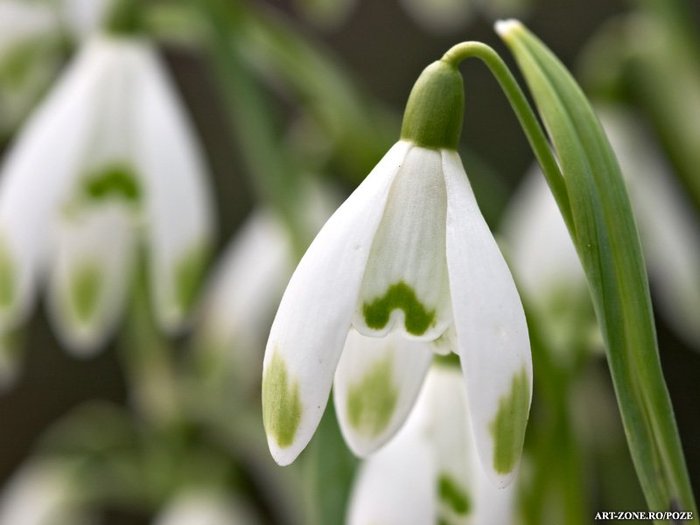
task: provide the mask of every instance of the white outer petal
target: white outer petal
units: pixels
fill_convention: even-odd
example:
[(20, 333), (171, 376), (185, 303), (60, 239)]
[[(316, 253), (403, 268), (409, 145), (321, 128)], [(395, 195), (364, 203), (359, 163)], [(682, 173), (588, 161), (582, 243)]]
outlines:
[(0, 241), (8, 244), (18, 274), (16, 284), (18, 298), (14, 308), (0, 317), (0, 326), (14, 326), (21, 320), (30, 307), (49, 243), (50, 224), (56, 217), (60, 203), (65, 199), (79, 173), (99, 98), (100, 82), (105, 66), (100, 55), (91, 45), (79, 54), (57, 85), (33, 115), (8, 154), (0, 175)]
[(465, 27), (473, 15), (473, 0), (400, 0), (403, 7), (420, 26), (435, 33), (442, 34), (446, 32), (454, 32)]
[(527, 297), (541, 307), (545, 307), (555, 293), (565, 290), (571, 294), (587, 293), (585, 276), (576, 251), (558, 207), (542, 173), (537, 166), (533, 166), (526, 174), (520, 187), (509, 205), (501, 222), (501, 232), (508, 248), (508, 259), (513, 268), (513, 272)]
[(510, 394), (513, 378), (523, 372), (528, 382), (530, 395), (532, 391), (532, 367), (527, 326), (521, 302), (510, 272), (496, 243), (478, 207), (457, 152), (444, 150), (442, 154), (448, 199), (447, 226), (447, 259), (450, 281), (450, 288), (459, 352), (465, 377), (476, 445), (483, 465), (497, 485), (504, 486), (511, 481), (516, 468), (508, 474), (498, 473), (493, 466), (494, 444), (490, 427), (497, 414), (500, 400)]
[[(278, 355), (285, 364), (290, 381), (299, 385), (302, 408), (301, 420), (290, 446), (281, 448), (268, 430), (268, 444), (275, 460), (282, 465), (291, 463), (311, 439), (325, 408), (336, 368), (351, 322), (373, 238), (382, 216), (391, 184), (410, 146), (407, 142), (400, 141), (392, 147), (364, 181), (327, 222), (308, 249), (290, 280), (273, 323), (266, 349), (263, 376), (274, 355)], [(263, 390), (263, 411), (265, 414), (265, 394)]]
[(11, 51), (12, 47), (34, 38), (40, 37), (53, 28), (55, 23), (51, 10), (47, 6), (22, 0), (1, 0), (0, 5), (0, 62), (2, 61), (6, 53)]
[(420, 525), (436, 523), (437, 511), (437, 503), (435, 485), (435, 469), (433, 453), (430, 445), (426, 438), (409, 427), (401, 430), (395, 439), (363, 463), (358, 472), (350, 500), (346, 524), (351, 525)]
[(0, 525), (62, 525), (68, 523), (78, 525), (84, 525), (94, 522), (75, 508), (74, 498), (75, 494), (74, 487), (69, 487), (66, 466), (58, 461), (35, 461), (27, 464), (11, 477), (0, 495)]
[(231, 499), (224, 495), (211, 490), (204, 490), (192, 489), (176, 496), (155, 519), (154, 525), (252, 525), (261, 522), (242, 502)]
[(80, 39), (88, 37), (96, 33), (103, 24), (109, 11), (116, 2), (113, 0), (60, 0), (60, 8), (66, 24), (73, 34), (73, 36)]
[[(49, 308), (57, 331), (66, 346), (77, 354), (89, 354), (99, 349), (113, 332), (122, 314), (126, 297), (131, 283), (130, 279), (134, 261), (134, 237), (133, 224), (129, 217), (130, 210), (117, 203), (111, 205), (100, 203), (97, 207), (81, 211), (77, 217), (67, 217), (58, 225), (52, 264), (49, 277)], [(93, 317), (87, 322), (80, 322), (71, 310), (71, 287), (76, 274), (87, 265), (91, 265), (100, 271), (102, 284)]]
[[(364, 457), (372, 453), (391, 439), (401, 427), (408, 416), (421, 389), (422, 384), (433, 357), (432, 343), (409, 340), (398, 333), (394, 332), (382, 338), (365, 337), (352, 328), (349, 333), (336, 371), (334, 385), (334, 399), (336, 411), (342, 433), (348, 445), (356, 455)], [(390, 375), (381, 382), (382, 387), (387, 388), (386, 395), (395, 394), (393, 408), (385, 420), (383, 414), (365, 410), (363, 414), (371, 419), (364, 424), (352, 421), (349, 405), (353, 388), (362, 388), (363, 379), (378, 371), (378, 365), (380, 371), (387, 371)], [(366, 428), (380, 425), (380, 421), (387, 421), (381, 428)], [(378, 386), (376, 377), (373, 382), (373, 386)]]
[(195, 252), (206, 253), (212, 241), (214, 230), (211, 201), (202, 154), (183, 106), (174, 89), (167, 73), (153, 49), (145, 42), (135, 52), (138, 56), (136, 80), (139, 91), (135, 106), (138, 123), (135, 130), (135, 168), (143, 180), (149, 244), (152, 291), (159, 320), (163, 328), (170, 331), (177, 330), (188, 314), (177, 301), (176, 282), (176, 265)]

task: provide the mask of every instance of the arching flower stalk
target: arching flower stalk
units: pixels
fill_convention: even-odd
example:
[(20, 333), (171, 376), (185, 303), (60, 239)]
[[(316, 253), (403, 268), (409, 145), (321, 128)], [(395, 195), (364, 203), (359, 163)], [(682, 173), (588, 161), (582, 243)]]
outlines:
[(41, 282), (47, 281), (49, 307), (58, 332), (67, 346), (81, 353), (98, 348), (115, 328), (122, 312), (137, 250), (142, 243), (147, 247), (153, 302), (162, 328), (173, 331), (186, 319), (212, 234), (212, 223), (201, 155), (179, 99), (151, 44), (134, 37), (101, 35), (90, 37), (46, 100), (39, 107), (13, 145), (0, 172), (0, 331), (16, 327), (27, 317)]
[(463, 82), (454, 62), (443, 59), (426, 68), (416, 84), (407, 104), (400, 141), (394, 145), (359, 187), (327, 222), (304, 256), (291, 279), (274, 320), (266, 350), (263, 377), (263, 415), (270, 449), (278, 464), (290, 464), (310, 440), (323, 413), (335, 375), (336, 407), (345, 439), (356, 454), (366, 456), (388, 441), (404, 422), (418, 394), (433, 354), (455, 352), (461, 355), (477, 449), (494, 482), (502, 486), (510, 482), (519, 460), (530, 405), (532, 368), (525, 317), (511, 274), (480, 212), (457, 151), (463, 116)]

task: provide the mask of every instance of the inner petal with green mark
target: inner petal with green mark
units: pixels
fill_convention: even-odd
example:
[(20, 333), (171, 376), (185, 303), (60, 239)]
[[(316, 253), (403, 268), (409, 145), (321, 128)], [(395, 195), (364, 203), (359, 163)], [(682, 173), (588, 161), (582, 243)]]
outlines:
[(142, 190), (133, 170), (125, 164), (115, 163), (87, 175), (82, 182), (82, 192), (84, 196), (93, 201), (101, 201), (113, 199), (120, 200), (136, 205), (140, 203), (142, 196)]
[(289, 377), (287, 365), (279, 353), (275, 352), (264, 372), (262, 390), (263, 420), (266, 433), (274, 438), (280, 448), (289, 447), (293, 443), (301, 420), (302, 410), (298, 383)]
[(465, 488), (463, 487), (448, 473), (443, 473), (439, 474), (438, 483), (438, 495), (442, 504), (450, 510), (450, 512), (459, 515), (467, 515), (471, 509), (471, 501)]
[(408, 153), (391, 187), (382, 219), (375, 235), (365, 271), (353, 324), (360, 333), (369, 336), (382, 336), (395, 329), (420, 340), (435, 340), (443, 334), (452, 321), (446, 260), (446, 222), (447, 218), (446, 193), (440, 152), (415, 146)]
[(526, 372), (524, 368), (520, 373), (515, 374), (512, 380), (510, 392), (505, 395), (500, 399), (497, 413), (495, 418), (491, 423), (490, 428), (494, 442), (493, 453), (493, 462), (494, 470), (500, 474), (508, 474), (516, 467), (521, 454), (529, 414), (530, 398), (530, 383)]
[(94, 263), (84, 263), (76, 268), (71, 275), (68, 288), (68, 297), (69, 307), (76, 321), (81, 324), (88, 324), (93, 320), (98, 308), (100, 300), (104, 290), (104, 281), (102, 273), (98, 264)]
[(6, 311), (10, 310), (15, 300), (16, 292), (16, 285), (15, 280), (16, 276), (15, 269), (15, 265), (6, 242), (0, 236), (0, 311)]
[(387, 427), (396, 408), (399, 393), (392, 377), (393, 360), (392, 355), (388, 355), (383, 359), (377, 361), (357, 383), (350, 386), (347, 399), (347, 410), (349, 422), (356, 431), (368, 437), (376, 437)]

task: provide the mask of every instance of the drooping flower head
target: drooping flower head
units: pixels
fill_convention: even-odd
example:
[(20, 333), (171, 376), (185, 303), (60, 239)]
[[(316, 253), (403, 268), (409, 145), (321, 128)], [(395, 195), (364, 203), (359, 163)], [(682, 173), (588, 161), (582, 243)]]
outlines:
[(60, 335), (69, 346), (81, 352), (96, 348), (107, 337), (120, 316), (139, 244), (143, 241), (147, 248), (153, 299), (157, 316), (164, 328), (174, 330), (187, 314), (195, 283), (212, 233), (208, 196), (203, 181), (204, 167), (181, 104), (151, 44), (135, 37), (98, 35), (88, 39), (57, 85), (39, 107), (13, 145), (0, 172), (0, 330), (12, 329), (27, 316), (41, 281), (48, 280), (49, 306)]
[(455, 64), (441, 60), (425, 69), (408, 100), (400, 141), (394, 145), (359, 187), (326, 223), (300, 262), (284, 294), (268, 340), (263, 372), (263, 415), (271, 453), (280, 465), (292, 462), (309, 441), (323, 413), (335, 375), (335, 398), (340, 425), (350, 447), (359, 455), (368, 455), (390, 439), (406, 418), (422, 384), (433, 353), (458, 352), (463, 367), (476, 442), (483, 463), (498, 485), (508, 484), (518, 463), (531, 399), (531, 361), (525, 317), (513, 280), (493, 237), (480, 212), (457, 151), (463, 116), (463, 84)]

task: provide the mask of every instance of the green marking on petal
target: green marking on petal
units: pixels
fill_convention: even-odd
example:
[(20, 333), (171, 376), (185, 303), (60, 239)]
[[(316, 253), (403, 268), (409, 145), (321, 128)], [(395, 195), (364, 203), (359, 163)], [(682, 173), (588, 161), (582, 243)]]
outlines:
[(368, 327), (379, 330), (385, 327), (389, 320), (392, 310), (401, 309), (404, 313), (404, 324), (407, 332), (414, 335), (422, 335), (435, 322), (435, 310), (429, 310), (419, 301), (415, 292), (405, 281), (401, 281), (389, 287), (384, 296), (363, 305), (363, 313), (365, 321)]
[(448, 473), (443, 473), (439, 476), (438, 483), (438, 492), (440, 500), (444, 503), (455, 513), (461, 515), (465, 515), (469, 513), (471, 509), (471, 502), (467, 493)]
[(494, 441), (493, 464), (496, 471), (501, 474), (507, 474), (513, 470), (521, 454), (529, 412), (530, 392), (530, 384), (526, 373), (524, 369), (513, 377), (510, 393), (500, 399), (496, 417), (491, 424), (490, 428)]
[(103, 281), (99, 266), (93, 263), (89, 263), (77, 268), (71, 277), (69, 285), (69, 299), (71, 310), (79, 322), (85, 324), (91, 320), (97, 309), (104, 282)]
[(203, 279), (209, 256), (209, 250), (201, 244), (198, 244), (185, 253), (185, 254), (176, 264), (174, 271), (174, 290), (177, 307), (180, 312), (188, 312), (195, 301)]
[(350, 424), (358, 431), (365, 435), (374, 437), (384, 430), (390, 421), (396, 407), (398, 396), (398, 392), (392, 381), (392, 356), (387, 356), (386, 358), (378, 361), (374, 365), (358, 383), (350, 387), (347, 402), (347, 408)]
[(121, 164), (113, 164), (99, 171), (89, 175), (83, 182), (83, 192), (90, 200), (97, 201), (103, 201), (111, 199), (119, 199), (131, 203), (138, 204), (141, 199), (141, 188), (133, 170), (126, 166)]
[(292, 444), (301, 419), (302, 408), (300, 400), (298, 383), (290, 381), (286, 364), (276, 351), (264, 373), (262, 389), (263, 419), (265, 429), (267, 434), (273, 436), (279, 447), (286, 448)]
[(7, 244), (0, 238), (0, 309), (7, 310), (11, 307), (14, 301), (16, 293), (15, 284), (15, 270), (14, 263)]

